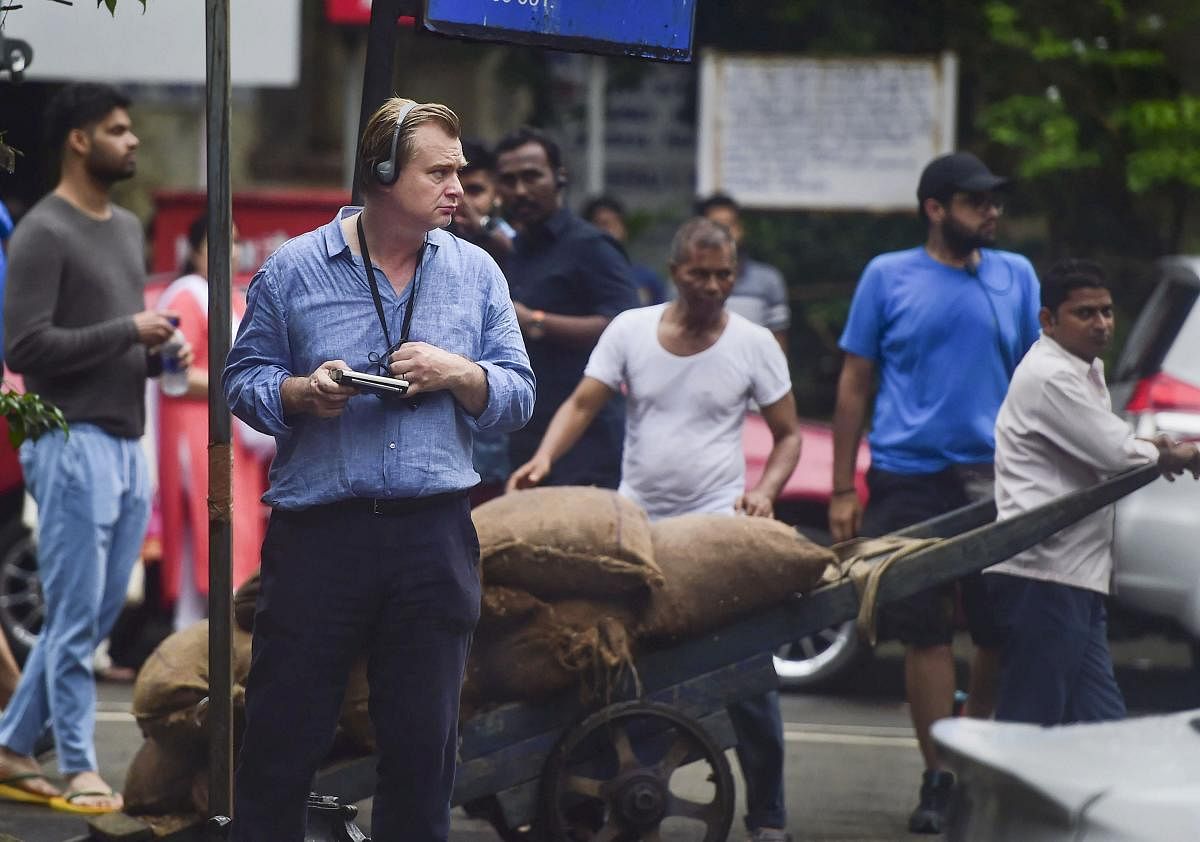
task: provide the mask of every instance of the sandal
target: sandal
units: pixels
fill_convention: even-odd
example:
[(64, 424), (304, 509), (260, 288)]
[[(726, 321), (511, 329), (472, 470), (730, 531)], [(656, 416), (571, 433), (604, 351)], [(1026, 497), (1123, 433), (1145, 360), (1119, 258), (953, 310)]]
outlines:
[(54, 796), (36, 792), (20, 785), (24, 781), (39, 779), (48, 780), (45, 775), (38, 773), (24, 773), (9, 776), (0, 780), (0, 801), (34, 804), (48, 804)]
[(51, 809), (64, 812), (87, 815), (99, 815), (116, 812), (122, 809), (122, 805), (110, 806), (78, 805), (74, 803), (76, 799), (93, 797), (100, 798), (117, 798), (116, 793), (111, 790), (106, 791), (81, 791), (71, 792), (49, 799), (48, 803)]

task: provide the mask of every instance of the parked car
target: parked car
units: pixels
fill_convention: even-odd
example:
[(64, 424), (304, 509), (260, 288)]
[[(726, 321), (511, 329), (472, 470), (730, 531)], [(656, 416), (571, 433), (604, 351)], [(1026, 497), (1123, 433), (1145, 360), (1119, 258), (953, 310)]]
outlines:
[[(1167, 434), (1178, 440), (1200, 440), (1200, 257), (1173, 257), (1156, 263), (1156, 287), (1132, 327), (1109, 380), (1114, 408), (1123, 411), (1139, 435)], [(1119, 502), (1116, 508), (1114, 602), (1119, 609), (1166, 622), (1195, 640), (1200, 639), (1200, 504), (1200, 484), (1187, 477), (1174, 483), (1158, 480)]]
[[(1116, 504), (1115, 561), (1113, 597), (1114, 623), (1119, 633), (1146, 630), (1183, 632), (1192, 642), (1196, 665), (1200, 664), (1200, 543), (1200, 484), (1187, 477), (1174, 483), (1155, 481)], [(1124, 414), (1139, 435), (1167, 434), (1178, 440), (1200, 440), (1200, 257), (1172, 257), (1155, 263), (1155, 289), (1133, 324), (1109, 379), (1114, 411)], [(852, 622), (783, 648), (775, 659), (783, 686), (807, 690), (830, 686), (852, 671), (867, 651), (855, 635)], [(803, 458), (786, 496), (795, 495), (800, 503), (791, 509), (781, 501), (780, 514), (819, 541), (822, 537), (816, 511), (827, 502), (831, 445), (827, 429), (807, 427)], [(748, 462), (752, 448), (769, 449), (769, 435), (763, 424), (754, 443), (747, 435)], [(860, 452), (860, 466), (867, 458)]]

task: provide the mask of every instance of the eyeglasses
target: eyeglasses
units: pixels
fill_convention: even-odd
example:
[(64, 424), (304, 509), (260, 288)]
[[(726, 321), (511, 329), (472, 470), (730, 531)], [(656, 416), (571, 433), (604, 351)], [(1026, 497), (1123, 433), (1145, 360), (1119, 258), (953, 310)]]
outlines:
[(965, 203), (973, 209), (980, 212), (985, 211), (989, 208), (993, 208), (999, 213), (1003, 213), (1005, 206), (1004, 198), (994, 193), (986, 192), (971, 192), (961, 194)]

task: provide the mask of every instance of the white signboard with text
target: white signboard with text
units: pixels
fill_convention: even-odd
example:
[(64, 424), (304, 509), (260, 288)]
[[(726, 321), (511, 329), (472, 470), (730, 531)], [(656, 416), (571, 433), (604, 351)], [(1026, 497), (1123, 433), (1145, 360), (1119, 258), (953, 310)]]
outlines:
[(949, 52), (938, 58), (910, 57), (864, 58), (806, 58), (788, 55), (723, 54), (707, 50), (702, 57), (697, 172), (698, 195), (725, 191), (746, 207), (776, 209), (910, 210), (916, 206), (915, 190), (920, 171), (931, 158), (954, 149), (958, 59)]
[[(78, 0), (71, 6), (45, 0), (34, 0), (7, 14), (5, 35), (31, 43), (34, 58), (25, 77), (31, 81), (87, 80), (117, 83), (168, 84), (204, 84), (206, 70), (205, 3), (194, 0), (148, 0), (144, 11), (138, 0), (119, 0), (114, 16), (91, 0)], [(299, 79), (300, 29), (300, 0), (255, 0), (251, 3), (231, 3), (230, 50), (231, 77), (234, 85), (290, 87)]]

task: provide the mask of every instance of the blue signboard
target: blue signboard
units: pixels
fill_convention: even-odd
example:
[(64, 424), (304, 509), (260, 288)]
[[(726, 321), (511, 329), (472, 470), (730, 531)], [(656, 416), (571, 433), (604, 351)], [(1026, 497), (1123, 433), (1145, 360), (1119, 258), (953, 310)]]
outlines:
[(619, 54), (678, 61), (690, 61), (696, 0), (426, 0), (424, 25), (432, 31), (453, 36), (529, 44), (567, 50)]

